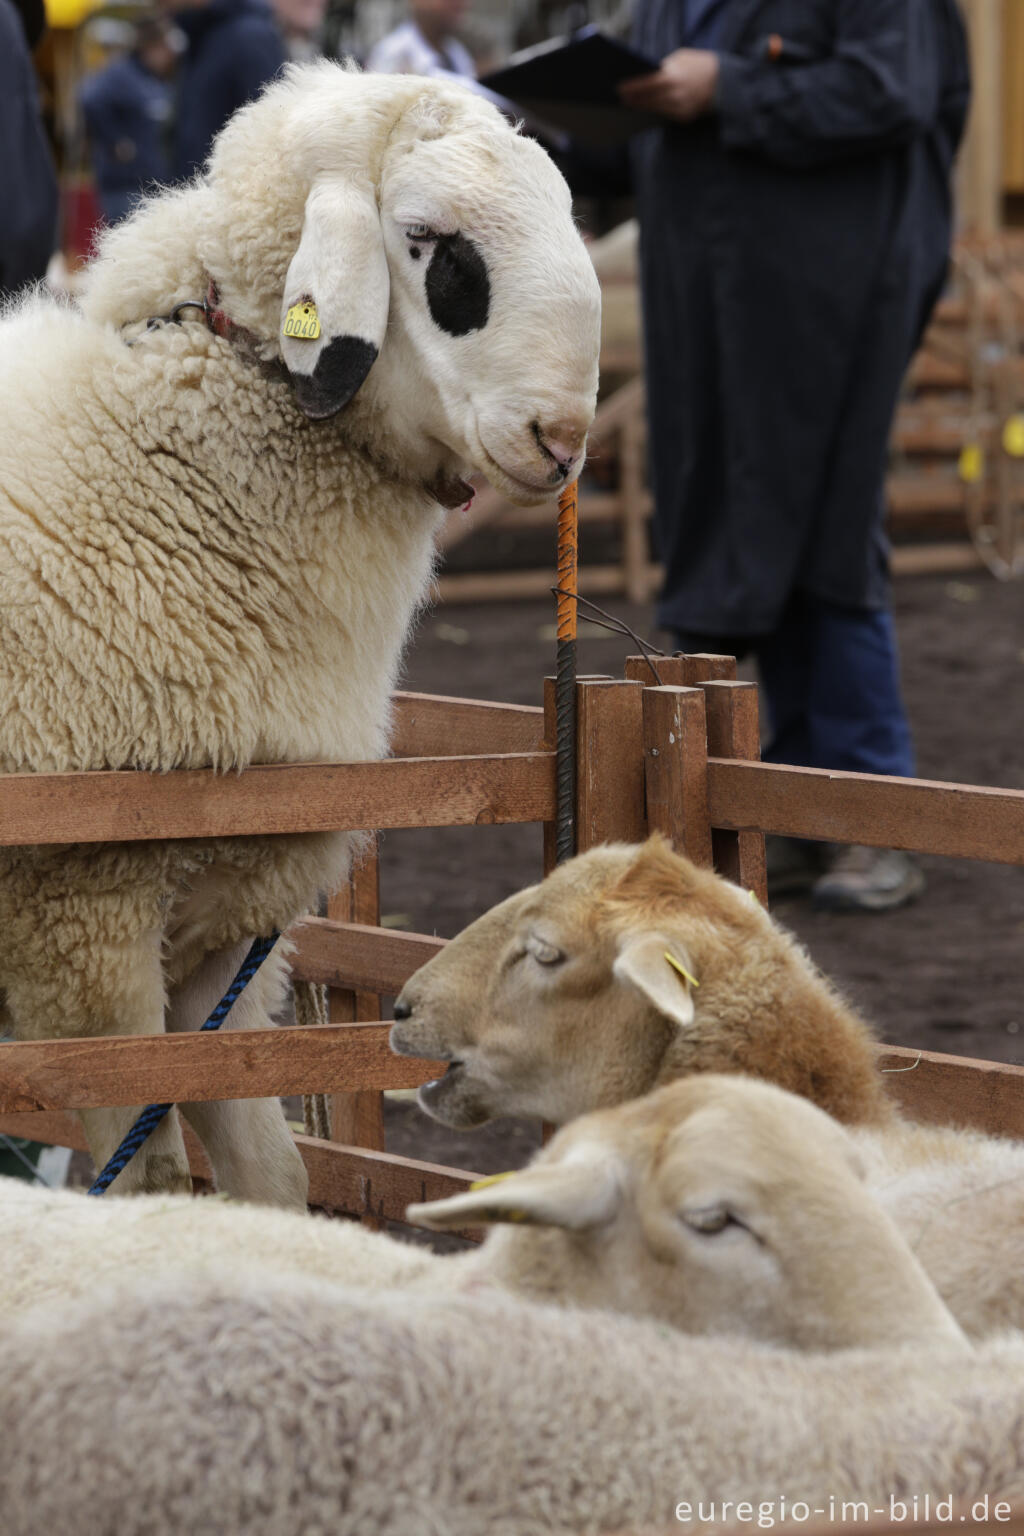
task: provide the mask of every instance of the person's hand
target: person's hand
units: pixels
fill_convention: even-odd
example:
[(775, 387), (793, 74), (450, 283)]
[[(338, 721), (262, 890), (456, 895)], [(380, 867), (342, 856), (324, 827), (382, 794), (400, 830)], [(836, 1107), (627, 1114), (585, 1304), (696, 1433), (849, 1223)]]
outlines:
[(618, 88), (621, 101), (630, 108), (658, 114), (680, 121), (688, 122), (707, 112), (712, 106), (719, 73), (719, 56), (711, 51), (681, 48), (666, 56), (658, 71), (622, 82)]

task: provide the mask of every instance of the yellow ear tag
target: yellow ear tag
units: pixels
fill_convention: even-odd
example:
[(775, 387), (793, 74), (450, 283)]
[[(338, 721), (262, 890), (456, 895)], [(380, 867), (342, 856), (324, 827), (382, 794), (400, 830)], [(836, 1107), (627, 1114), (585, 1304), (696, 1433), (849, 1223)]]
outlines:
[(970, 443), (965, 445), (960, 454), (958, 466), (959, 475), (962, 481), (968, 484), (976, 484), (982, 479), (985, 467), (984, 452), (981, 446), (976, 443)]
[[(469, 1188), (471, 1192), (476, 1192), (497, 1184), (515, 1176), (520, 1170), (511, 1170), (485, 1177), (470, 1184)], [(492, 1219), (515, 1223), (526, 1222), (530, 1219), (526, 1211), (513, 1208), (494, 1212)], [(486, 1217), (487, 1213), (481, 1213)]]
[(1018, 413), (1010, 417), (1005, 423), (1002, 439), (1004, 449), (1009, 456), (1016, 458), (1024, 458), (1024, 415)]
[(514, 1176), (520, 1170), (511, 1170), (482, 1178), (470, 1184), (469, 1189), (472, 1193), (492, 1186)]
[(694, 988), (699, 988), (699, 982), (669, 951), (664, 951), (664, 957), (673, 968)]
[(282, 333), (288, 337), (311, 340), (318, 339), (321, 333), (320, 322), (316, 306), (312, 300), (304, 300), (290, 307), (287, 311)]

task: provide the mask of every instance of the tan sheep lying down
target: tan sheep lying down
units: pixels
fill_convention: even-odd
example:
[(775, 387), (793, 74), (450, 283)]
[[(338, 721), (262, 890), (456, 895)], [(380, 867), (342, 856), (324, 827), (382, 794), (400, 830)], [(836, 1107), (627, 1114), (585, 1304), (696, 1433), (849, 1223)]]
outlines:
[(633, 1097), (692, 1073), (742, 1072), (773, 1081), (817, 1103), (852, 1129), (872, 1188), (905, 1234), (960, 1324), (975, 1338), (1001, 1327), (1024, 1327), (1024, 1145), (975, 1133), (911, 1125), (895, 1112), (876, 1064), (874, 1037), (793, 940), (747, 893), (676, 855), (661, 838), (638, 848), (619, 844), (591, 850), (483, 915), (410, 979), (397, 1001), (391, 1043), (399, 1053), (451, 1060), (447, 1075), (420, 1090), (420, 1102), (435, 1118), (462, 1128), (504, 1114), (539, 1115), (556, 1122)]
[(411, 1217), (435, 1227), (498, 1224), (479, 1251), (445, 1258), (357, 1226), (216, 1201), (171, 1197), (93, 1200), (71, 1192), (48, 1192), (11, 1180), (0, 1181), (0, 1249), (5, 1255), (0, 1314), (95, 1294), (127, 1276), (143, 1287), (175, 1270), (184, 1278), (225, 1261), (284, 1277), (312, 1276), (350, 1284), (473, 1291), (485, 1284), (541, 1300), (653, 1317), (693, 1333), (721, 1330), (802, 1348), (839, 1349), (871, 1343), (965, 1342), (917, 1261), (861, 1180), (857, 1156), (846, 1133), (816, 1108), (769, 1085), (738, 1077), (710, 1076), (677, 1083), (638, 1101), (586, 1116), (561, 1131), (527, 1170), (448, 1200), (410, 1208)]

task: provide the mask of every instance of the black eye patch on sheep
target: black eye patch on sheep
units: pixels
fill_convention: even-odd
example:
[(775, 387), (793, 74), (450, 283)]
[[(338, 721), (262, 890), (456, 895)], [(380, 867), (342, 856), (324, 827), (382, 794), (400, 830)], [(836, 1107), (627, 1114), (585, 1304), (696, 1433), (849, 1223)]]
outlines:
[(458, 234), (437, 236), (426, 276), (426, 296), (431, 317), (440, 328), (452, 336), (460, 336), (482, 328), (489, 317), (490, 286), (486, 262), (474, 242)]

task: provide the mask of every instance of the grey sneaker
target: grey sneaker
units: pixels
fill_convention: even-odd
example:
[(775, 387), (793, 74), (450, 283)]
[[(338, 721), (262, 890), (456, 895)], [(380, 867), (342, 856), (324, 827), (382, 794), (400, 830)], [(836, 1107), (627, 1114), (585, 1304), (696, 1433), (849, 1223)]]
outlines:
[(769, 833), (765, 841), (768, 894), (770, 899), (810, 892), (818, 879), (829, 867), (829, 844)]
[(853, 845), (842, 849), (827, 872), (816, 881), (812, 889), (813, 905), (819, 910), (876, 913), (890, 911), (915, 900), (925, 889), (925, 877), (917, 862), (906, 852)]

